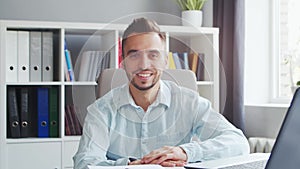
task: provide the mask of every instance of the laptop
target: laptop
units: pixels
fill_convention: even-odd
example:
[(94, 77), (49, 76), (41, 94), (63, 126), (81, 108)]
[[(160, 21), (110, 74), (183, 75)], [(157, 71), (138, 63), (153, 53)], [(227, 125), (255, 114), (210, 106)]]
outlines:
[(300, 147), (298, 143), (300, 142), (300, 88), (298, 88), (295, 93), (292, 100), (291, 104), (286, 114), (281, 127), (275, 143), (273, 148), (271, 154), (265, 153), (256, 153), (240, 156), (202, 162), (200, 163), (192, 163), (185, 165), (185, 168), (190, 169), (205, 169), (209, 168), (230, 169), (282, 169), (286, 168), (291, 169), (300, 167)]

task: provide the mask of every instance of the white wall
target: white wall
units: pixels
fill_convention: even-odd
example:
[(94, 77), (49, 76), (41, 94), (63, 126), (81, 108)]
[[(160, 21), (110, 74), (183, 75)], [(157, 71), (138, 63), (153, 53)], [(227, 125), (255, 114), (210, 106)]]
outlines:
[[(120, 18), (139, 13), (152, 12), (163, 13), (168, 15), (180, 17), (181, 15), (181, 11), (175, 0), (24, 0), (26, 1), (18, 0), (0, 0), (0, 19), (23, 20), (31, 20), (54, 21), (86, 22), (93, 22), (108, 23), (117, 20), (121, 23), (123, 21), (127, 23), (127, 20), (120, 19)], [(205, 11), (203, 21), (205, 26), (212, 26), (212, 0), (208, 0), (205, 5), (203, 10)], [(163, 17), (160, 15), (157, 19), (158, 24), (172, 24), (179, 25), (181, 24), (180, 19), (170, 19), (170, 17)]]
[[(85, 1), (77, 0), (28, 0), (24, 1), (16, 0), (0, 0), (0, 19), (20, 19), (31, 20), (54, 21), (98, 22), (110, 22), (119, 18), (136, 13), (147, 12), (160, 12), (167, 13), (171, 15), (179, 16), (180, 14), (179, 8), (174, 0), (129, 0), (83, 0)], [(165, 19), (165, 23), (171, 23), (174, 21), (166, 20)]]
[(245, 133), (247, 137), (263, 137), (276, 138), (283, 120), (287, 109), (286, 107), (270, 106), (265, 105), (261, 106), (247, 105), (249, 106), (245, 106), (246, 115), (245, 117), (246, 121), (245, 128), (246, 128)]

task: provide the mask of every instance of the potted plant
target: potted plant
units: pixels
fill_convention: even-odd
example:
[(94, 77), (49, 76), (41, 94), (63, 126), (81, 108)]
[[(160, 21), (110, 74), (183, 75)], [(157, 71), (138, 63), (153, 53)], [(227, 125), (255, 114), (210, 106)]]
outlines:
[(177, 2), (181, 8), (182, 10), (181, 16), (182, 18), (182, 25), (187, 26), (202, 26), (202, 9), (204, 4), (206, 0), (177, 0)]

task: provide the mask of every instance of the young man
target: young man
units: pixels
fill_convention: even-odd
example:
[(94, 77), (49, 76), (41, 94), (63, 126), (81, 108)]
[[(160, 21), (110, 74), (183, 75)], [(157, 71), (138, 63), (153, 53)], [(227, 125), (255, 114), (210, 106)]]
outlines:
[[(249, 147), (246, 139), (242, 132), (231, 124), (220, 114), (212, 109), (209, 101), (199, 96), (199, 94), (186, 88), (180, 87), (173, 82), (160, 80), (163, 71), (167, 66), (166, 42), (165, 35), (161, 33), (157, 24), (153, 21), (144, 18), (134, 19), (132, 24), (125, 30), (123, 37), (123, 52), (124, 58), (123, 65), (130, 82), (111, 91), (88, 107), (88, 113), (86, 117), (78, 151), (74, 157), (75, 168), (80, 169), (84, 168), (88, 165), (122, 165), (145, 164), (159, 164), (163, 166), (182, 166), (188, 162), (203, 161), (249, 153)], [(192, 141), (192, 137), (196, 137), (198, 141)]]

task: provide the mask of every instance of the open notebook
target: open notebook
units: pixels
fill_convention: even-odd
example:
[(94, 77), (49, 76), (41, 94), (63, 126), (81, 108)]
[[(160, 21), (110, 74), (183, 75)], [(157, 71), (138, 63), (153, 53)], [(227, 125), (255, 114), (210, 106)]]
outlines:
[(191, 164), (186, 165), (185, 168), (203, 169), (207, 168), (240, 169), (286, 169), (284, 168), (291, 169), (299, 168), (300, 164), (300, 159), (299, 161), (300, 153), (300, 145), (299, 147), (300, 133), (300, 88), (298, 88), (295, 93), (293, 99), (289, 108), (286, 114), (273, 148), (269, 159), (269, 154), (251, 154), (247, 155), (223, 159)]

